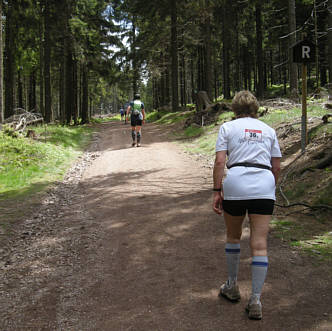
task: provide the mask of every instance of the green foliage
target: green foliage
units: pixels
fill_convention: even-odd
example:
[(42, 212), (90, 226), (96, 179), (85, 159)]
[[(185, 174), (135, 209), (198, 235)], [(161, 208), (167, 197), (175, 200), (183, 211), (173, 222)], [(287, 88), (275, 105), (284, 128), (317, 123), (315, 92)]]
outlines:
[[(290, 109), (279, 109), (270, 111), (268, 114), (259, 119), (271, 126), (275, 126), (281, 123), (286, 122), (290, 123), (291, 122), (295, 120), (293, 119), (300, 119), (302, 114), (302, 110), (299, 108), (294, 108)], [(308, 114), (308, 118), (310, 116), (315, 116), (320, 117), (326, 114), (326, 110), (323, 107), (315, 106), (308, 105), (307, 110)]]
[[(272, 86), (268, 86), (267, 89), (266, 93), (266, 97), (273, 98), (284, 96), (284, 85), (282, 84), (273, 84)], [(289, 86), (286, 86), (286, 88), (289, 88)]]
[(204, 130), (202, 127), (191, 126), (187, 128), (186, 128), (184, 132), (184, 136), (188, 138), (198, 137), (199, 136), (203, 134)]
[[(324, 226), (321, 226), (316, 225), (316, 228), (321, 227), (321, 230), (314, 230), (315, 224), (311, 225), (306, 222), (299, 223), (299, 222), (295, 220), (285, 219), (273, 219), (271, 222), (271, 227), (274, 234), (278, 237), (284, 241), (289, 242), (291, 246), (296, 247), (309, 254), (317, 257), (324, 260), (328, 261), (332, 261), (332, 233), (328, 231), (324, 230)], [(313, 222), (317, 222), (314, 219)]]
[(231, 120), (234, 115), (235, 114), (231, 111), (229, 112), (225, 112), (221, 113), (218, 117), (218, 122), (223, 122)]
[(292, 189), (285, 190), (285, 194), (289, 199), (293, 201), (303, 196), (308, 188), (307, 185), (309, 184), (298, 182), (296, 186), (291, 188)]
[(168, 113), (166, 112), (158, 111), (155, 111), (147, 113), (146, 119), (150, 122), (155, 122), (159, 120), (165, 115)]
[(75, 157), (79, 155), (82, 149), (90, 139), (91, 129), (87, 127), (63, 127), (55, 126), (41, 127), (35, 128), (35, 131), (41, 136), (40, 141), (36, 141), (26, 138), (20, 137), (14, 138), (5, 134), (0, 131), (0, 193), (2, 198), (8, 195), (14, 194), (18, 194), (23, 190), (25, 190), (34, 185), (53, 182), (62, 178), (66, 170)]
[[(322, 189), (320, 192), (319, 196), (314, 200), (314, 204), (321, 205), (319, 204), (326, 205), (332, 205), (332, 185), (330, 184)], [(327, 169), (327, 171), (332, 171), (328, 169)]]
[(104, 117), (93, 117), (90, 122), (93, 123), (103, 123), (115, 121), (121, 121), (121, 116), (119, 115), (114, 115), (116, 116)]
[(3, 134), (6, 135), (10, 137), (17, 138), (21, 135), (11, 127), (8, 125), (4, 125), (2, 129)]
[(322, 124), (309, 131), (308, 134), (309, 140), (313, 139), (315, 137), (327, 135), (332, 134), (332, 123), (325, 123), (327, 124), (322, 123)]
[(172, 113), (165, 111), (154, 111), (147, 114), (147, 120), (150, 122), (155, 122), (159, 124), (170, 124), (179, 122), (184, 120), (189, 117), (192, 113), (194, 111), (176, 112), (170, 112)]

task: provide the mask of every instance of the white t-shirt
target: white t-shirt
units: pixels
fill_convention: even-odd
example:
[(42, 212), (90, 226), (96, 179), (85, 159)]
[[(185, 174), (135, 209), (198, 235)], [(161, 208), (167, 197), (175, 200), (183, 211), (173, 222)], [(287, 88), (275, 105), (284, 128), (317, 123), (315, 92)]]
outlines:
[[(247, 117), (234, 120), (223, 124), (220, 128), (216, 144), (216, 152), (226, 150), (228, 157), (227, 165), (230, 166), (233, 164), (246, 162), (264, 165), (271, 167), (271, 157), (281, 157), (281, 153), (276, 135), (275, 130), (259, 120), (251, 117)], [(269, 170), (250, 167), (244, 167), (234, 167), (229, 170), (223, 186), (224, 190), (224, 200), (270, 199), (275, 200), (275, 183), (273, 173)]]

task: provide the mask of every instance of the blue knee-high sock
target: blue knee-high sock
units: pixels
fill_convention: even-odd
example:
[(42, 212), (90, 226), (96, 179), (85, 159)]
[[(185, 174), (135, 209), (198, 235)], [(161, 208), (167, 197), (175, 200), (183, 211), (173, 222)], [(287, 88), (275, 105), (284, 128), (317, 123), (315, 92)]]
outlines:
[(251, 270), (252, 268), (252, 296), (256, 296), (259, 300), (265, 280), (268, 268), (268, 257), (266, 256), (253, 256), (252, 261)]
[(136, 131), (134, 130), (132, 130), (132, 136), (133, 142), (135, 142), (136, 136)]
[(228, 283), (235, 283), (237, 280), (237, 276), (239, 267), (240, 255), (240, 245), (239, 243), (233, 244), (235, 243), (226, 243), (225, 249), (227, 266), (228, 274)]
[(137, 132), (137, 143), (140, 143), (141, 137), (141, 131)]

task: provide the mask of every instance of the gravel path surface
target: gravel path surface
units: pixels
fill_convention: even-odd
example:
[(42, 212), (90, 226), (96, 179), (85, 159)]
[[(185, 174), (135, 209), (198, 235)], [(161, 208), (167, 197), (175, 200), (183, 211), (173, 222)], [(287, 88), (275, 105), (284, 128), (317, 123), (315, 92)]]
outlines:
[(244, 310), (250, 291), (250, 255), (248, 247), (248, 225), (245, 226), (242, 244), (239, 282), (242, 298), (241, 303), (233, 304), (217, 298), (219, 284), (226, 278), (224, 251), (224, 230), (223, 219), (212, 213), (211, 204), (212, 173), (210, 168), (186, 153), (169, 139), (164, 127), (148, 124), (143, 129), (142, 148), (130, 148), (130, 128), (122, 123), (105, 123), (100, 126), (100, 131), (90, 149), (69, 172), (64, 182), (50, 190), (34, 213), (16, 224), (11, 235), (0, 248), (0, 331), (40, 330), (51, 331), (189, 330), (332, 330), (332, 287), (331, 266), (316, 264), (307, 257), (302, 256), (272, 236), (269, 241), (270, 267), (262, 298), (263, 321), (249, 321)]

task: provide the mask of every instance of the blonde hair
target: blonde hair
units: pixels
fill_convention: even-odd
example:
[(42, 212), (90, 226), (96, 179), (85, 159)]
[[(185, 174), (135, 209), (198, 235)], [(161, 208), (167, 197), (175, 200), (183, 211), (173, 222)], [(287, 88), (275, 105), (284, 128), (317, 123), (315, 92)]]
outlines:
[(238, 117), (250, 117), (257, 118), (257, 113), (259, 108), (259, 104), (256, 98), (251, 92), (245, 90), (237, 93), (235, 95), (232, 101), (231, 107), (237, 118)]

